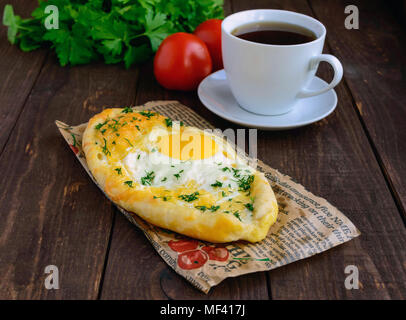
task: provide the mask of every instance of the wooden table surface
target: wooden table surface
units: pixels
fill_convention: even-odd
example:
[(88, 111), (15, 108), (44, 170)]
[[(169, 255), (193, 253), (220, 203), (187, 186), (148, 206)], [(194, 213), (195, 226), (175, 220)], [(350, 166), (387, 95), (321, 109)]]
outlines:
[[(150, 100), (175, 99), (191, 107), (219, 128), (236, 128), (236, 126), (214, 115), (201, 104), (195, 92), (184, 93), (164, 90), (155, 81), (150, 63), (126, 71), (122, 65), (109, 66), (98, 63), (75, 67), (60, 67), (53, 53), (42, 50), (24, 53), (7, 42), (4, 27), (0, 34), (0, 217), (0, 299), (406, 299), (406, 287), (406, 30), (387, 3), (382, 1), (299, 0), (251, 1), (232, 0), (225, 3), (225, 14), (252, 8), (268, 8), (292, 10), (314, 16), (326, 25), (328, 31), (325, 51), (335, 55), (343, 62), (345, 77), (336, 89), (339, 100), (336, 112), (316, 124), (290, 131), (274, 132), (258, 131), (258, 157), (271, 166), (291, 176), (314, 193), (327, 199), (346, 214), (363, 233), (360, 237), (326, 252), (275, 270), (227, 279), (206, 295), (198, 291), (166, 265), (140, 231), (130, 224), (93, 184), (60, 135), (54, 123), (56, 119), (73, 124), (83, 123), (105, 107), (143, 104)], [(347, 30), (344, 26), (344, 7), (349, 4), (357, 4), (360, 14), (360, 30)], [(60, 290), (48, 290), (44, 287), (45, 267), (53, 264), (59, 267)], [(358, 290), (347, 290), (344, 285), (346, 265), (358, 266), (360, 283)], [(6, 3), (13, 3), (16, 12), (26, 18), (35, 6), (36, 2), (0, 0), (1, 12)], [(331, 78), (331, 71), (324, 65), (319, 73), (325, 79)]]

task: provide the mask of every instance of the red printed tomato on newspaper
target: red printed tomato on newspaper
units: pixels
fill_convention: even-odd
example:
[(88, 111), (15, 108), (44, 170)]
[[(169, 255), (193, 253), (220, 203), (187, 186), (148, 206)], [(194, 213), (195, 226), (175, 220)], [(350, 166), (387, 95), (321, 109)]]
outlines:
[(208, 258), (206, 253), (200, 250), (195, 250), (191, 251), (187, 251), (179, 254), (178, 259), (178, 263), (179, 267), (185, 270), (187, 270), (196, 269), (201, 267), (207, 262)]
[(229, 257), (229, 253), (227, 249), (223, 247), (207, 246), (202, 247), (203, 252), (204, 250), (208, 255), (210, 260), (220, 261), (222, 262), (227, 261)]
[(196, 240), (180, 240), (174, 241), (176, 240), (171, 240), (168, 242), (168, 246), (174, 251), (181, 253), (181, 252), (193, 250), (197, 248), (198, 246), (198, 241)]

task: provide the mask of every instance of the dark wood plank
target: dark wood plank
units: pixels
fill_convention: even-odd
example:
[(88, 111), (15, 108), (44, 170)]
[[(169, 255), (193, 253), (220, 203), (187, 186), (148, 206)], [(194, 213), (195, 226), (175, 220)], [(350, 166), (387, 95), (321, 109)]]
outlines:
[[(0, 272), (2, 280), (0, 286), (0, 299), (97, 299), (115, 210), (111, 204), (88, 177), (59, 133), (54, 123), (57, 118), (71, 124), (76, 124), (87, 121), (93, 114), (101, 111), (104, 106), (128, 105), (134, 101), (137, 77), (137, 70), (126, 70), (121, 66), (109, 66), (99, 64), (70, 68), (62, 68), (58, 64), (52, 55), (45, 65), (29, 97), (22, 114), (0, 158), (0, 168), (2, 175), (0, 182), (0, 257)], [(44, 268), (51, 263), (59, 267), (60, 290), (47, 290), (44, 286)], [(13, 87), (18, 87), (18, 83), (13, 83)]]
[[(258, 157), (272, 166), (291, 176), (304, 185), (311, 191), (327, 199), (343, 211), (363, 233), (360, 237), (348, 243), (311, 258), (269, 272), (272, 299), (385, 299), (389, 298), (402, 299), (406, 298), (406, 252), (404, 248), (406, 243), (406, 232), (399, 213), (353, 106), (351, 94), (343, 82), (336, 88), (339, 99), (337, 110), (329, 117), (311, 126), (286, 132), (258, 132)], [(270, 8), (291, 10), (311, 15), (311, 10), (305, 1), (255, 1), (245, 2), (237, 0), (233, 2), (235, 11), (251, 8)], [(344, 286), (345, 275), (344, 270), (346, 266), (351, 264), (359, 267), (360, 279), (360, 290), (346, 290)], [(324, 66), (319, 74), (326, 79), (332, 76)], [(349, 42), (339, 44), (351, 50)], [(329, 7), (330, 2), (322, 4)]]
[[(213, 289), (206, 295), (194, 288), (189, 283), (176, 273), (159, 257), (142, 233), (129, 224), (124, 218), (120, 217), (115, 224), (112, 239), (108, 262), (104, 279), (101, 298), (106, 299), (236, 299), (268, 299), (266, 278), (264, 273), (253, 274), (237, 278), (229, 278)], [(168, 91), (159, 86), (153, 76), (152, 63), (143, 66), (140, 70), (140, 80), (137, 95), (136, 104), (142, 104), (151, 100), (178, 100), (187, 105), (203, 116), (213, 121), (214, 124), (220, 128), (226, 128), (231, 127), (229, 123), (219, 118), (215, 119), (213, 115), (200, 103), (195, 92)], [(230, 2), (226, 2), (226, 12), (231, 12)]]
[(360, 13), (360, 30), (347, 30), (344, 25), (346, 1), (335, 0), (329, 2), (328, 7), (323, 0), (310, 1), (317, 18), (325, 24), (328, 29), (328, 39), (333, 53), (343, 62), (346, 80), (352, 92), (360, 116), (366, 127), (376, 149), (378, 158), (381, 164), (406, 220), (406, 132), (405, 128), (406, 114), (406, 31), (403, 25), (398, 22), (389, 5), (381, 1), (352, 1), (351, 4), (356, 5)]
[[(0, 83), (0, 120), (2, 125), (0, 127), (0, 155), (12, 129), (17, 119), (20, 114), (25, 101), (39, 73), (46, 55), (46, 51), (40, 50), (29, 53), (24, 53), (15, 46), (10, 44), (7, 39), (7, 28), (0, 26), (0, 72), (2, 81)], [(34, 0), (28, 3), (24, 0), (17, 0), (13, 2), (15, 13), (23, 17), (28, 17), (37, 4)], [(10, 3), (8, 0), (0, 0), (0, 14), (3, 14), (5, 4)]]

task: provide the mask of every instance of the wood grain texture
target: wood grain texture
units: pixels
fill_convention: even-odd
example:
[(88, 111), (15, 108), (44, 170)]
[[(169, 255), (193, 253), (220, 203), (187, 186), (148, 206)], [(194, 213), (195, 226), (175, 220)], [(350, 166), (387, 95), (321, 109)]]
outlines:
[(360, 20), (359, 30), (347, 30), (344, 25), (346, 1), (334, 0), (329, 2), (328, 7), (324, 1), (314, 0), (310, 2), (317, 18), (326, 25), (328, 32), (328, 40), (332, 51), (345, 65), (345, 78), (352, 92), (358, 112), (367, 129), (377, 153), (378, 160), (382, 163), (382, 167), (406, 220), (406, 132), (405, 127), (406, 107), (406, 35), (404, 26), (397, 21), (389, 5), (385, 5), (382, 1), (352, 1), (351, 3), (359, 8)]
[[(0, 87), (0, 119), (1, 123), (0, 130), (0, 155), (12, 129), (20, 114), (26, 99), (42, 67), (46, 54), (46, 50), (38, 50), (34, 52), (26, 53), (22, 52), (18, 47), (9, 43), (7, 39), (7, 27), (0, 26), (0, 72), (1, 76)], [(28, 17), (36, 5), (35, 1), (18, 0), (13, 2), (14, 12), (23, 17)], [(2, 17), (5, 4), (11, 3), (7, 0), (0, 0), (0, 13)]]
[[(258, 132), (258, 156), (273, 167), (289, 175), (315, 193), (327, 199), (345, 213), (363, 233), (360, 237), (343, 245), (311, 258), (269, 272), (270, 284), (273, 299), (386, 299), (390, 298), (401, 299), (406, 297), (406, 232), (398, 211), (353, 106), (351, 94), (343, 82), (336, 89), (340, 101), (335, 112), (327, 118), (310, 126), (286, 132)], [(234, 1), (234, 7), (236, 11), (252, 8), (270, 8), (291, 10), (312, 15), (312, 11), (305, 1)], [(345, 275), (344, 270), (347, 265), (355, 265), (360, 269), (360, 290), (346, 290), (344, 286)], [(331, 79), (331, 72), (323, 65), (319, 74), (322, 78)]]
[[(104, 279), (101, 298), (106, 299), (268, 299), (268, 293), (266, 279), (266, 275), (262, 273), (253, 274), (241, 277), (227, 279), (218, 286), (213, 288), (207, 295), (194, 288), (187, 281), (177, 274), (162, 260), (142, 234), (122, 218), (120, 217), (114, 227), (109, 257)], [(159, 86), (154, 77), (151, 62), (140, 68), (140, 79), (135, 104), (139, 105), (151, 100), (178, 100), (192, 108), (201, 115), (213, 121), (215, 117), (200, 103), (195, 92), (168, 91)], [(217, 119), (213, 123), (220, 128), (230, 127), (229, 123), (221, 119)], [(226, 1), (225, 10), (227, 14), (231, 11), (230, 3)]]
[[(107, 66), (102, 64), (93, 64), (88, 66), (69, 68), (61, 68), (52, 55), (45, 65), (30, 95), (19, 120), (0, 158), (0, 169), (2, 173), (0, 203), (0, 272), (1, 276), (0, 291), (0, 299), (97, 299), (114, 213), (112, 205), (98, 189), (85, 172), (59, 133), (54, 123), (56, 119), (74, 124), (87, 121), (93, 114), (101, 111), (104, 106), (129, 105), (134, 99), (137, 75), (136, 70), (126, 70), (122, 67)], [(44, 286), (44, 267), (53, 264), (59, 268), (60, 290), (47, 290)]]
[[(86, 121), (105, 106), (119, 106), (144, 103), (150, 100), (175, 99), (187, 105), (221, 129), (238, 127), (210, 113), (199, 101), (195, 92), (166, 91), (155, 82), (151, 62), (137, 69), (126, 70), (122, 67), (99, 64), (62, 69), (51, 54), (41, 70), (45, 52), (23, 53), (5, 42), (4, 33), (0, 36), (0, 72), (7, 77), (0, 85), (0, 147), (5, 149), (0, 156), (0, 218), (0, 299), (269, 299), (406, 299), (406, 232), (398, 209), (382, 173), (383, 168), (400, 203), (404, 193), (401, 182), (404, 177), (404, 106), (404, 34), (390, 18), (389, 12), (375, 1), (370, 8), (359, 2), (361, 17), (360, 31), (343, 31), (344, 2), (334, 0), (329, 2), (296, 0), (260, 1), (226, 1), (226, 13), (252, 8), (281, 8), (318, 16), (328, 27), (327, 39), (333, 52), (343, 61), (346, 80), (337, 87), (339, 103), (336, 111), (326, 119), (305, 128), (282, 132), (258, 132), (258, 158), (291, 176), (316, 194), (326, 198), (346, 214), (362, 232), (361, 237), (327, 252), (267, 273), (257, 273), (226, 280), (205, 295), (194, 288), (165, 264), (141, 232), (129, 223), (104, 196), (90, 180), (60, 136), (54, 124), (55, 119), (75, 124)], [(51, 264), (59, 266), (61, 290), (46, 290), (44, 286), (44, 267)], [(344, 267), (351, 264), (358, 266), (360, 275), (360, 290), (344, 289)], [(17, 13), (29, 12), (31, 8), (22, 1), (15, 1)], [(323, 65), (319, 74), (326, 79), (331, 77), (329, 70)], [(375, 149), (371, 148), (368, 134)]]

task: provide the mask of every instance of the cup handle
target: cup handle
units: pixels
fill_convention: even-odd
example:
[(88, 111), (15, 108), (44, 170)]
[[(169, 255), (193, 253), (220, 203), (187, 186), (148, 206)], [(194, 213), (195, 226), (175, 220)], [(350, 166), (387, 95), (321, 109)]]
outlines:
[(320, 55), (313, 57), (310, 61), (309, 67), (311, 70), (316, 69), (321, 61), (328, 62), (332, 67), (334, 71), (334, 76), (332, 81), (327, 86), (320, 90), (315, 91), (306, 89), (302, 89), (298, 94), (297, 98), (304, 98), (319, 95), (333, 88), (341, 81), (343, 74), (343, 69), (342, 65), (339, 60), (335, 57), (331, 55), (327, 54), (320, 54)]

